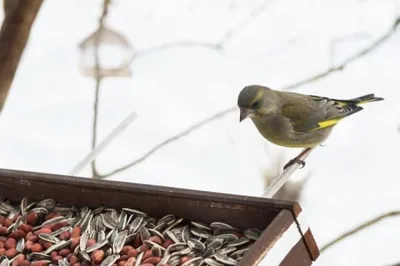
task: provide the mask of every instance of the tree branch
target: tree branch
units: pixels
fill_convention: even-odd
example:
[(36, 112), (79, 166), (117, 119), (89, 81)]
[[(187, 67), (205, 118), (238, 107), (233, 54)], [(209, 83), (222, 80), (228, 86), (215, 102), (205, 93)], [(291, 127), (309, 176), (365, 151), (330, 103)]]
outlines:
[(252, 9), (246, 17), (237, 25), (227, 30), (219, 41), (215, 43), (202, 42), (198, 41), (185, 40), (164, 44), (140, 51), (135, 54), (135, 59), (153, 53), (171, 49), (187, 47), (190, 48), (204, 48), (213, 50), (218, 52), (222, 51), (225, 45), (243, 28), (256, 17), (264, 11), (265, 11), (272, 0), (266, 0), (256, 7)]
[(252, 9), (246, 17), (234, 27), (228, 30), (221, 39), (218, 44), (218, 47), (222, 47), (232, 39), (233, 39), (235, 35), (249, 23), (252, 21), (263, 12), (266, 10), (269, 5), (273, 0), (266, 0), (256, 7)]
[[(99, 102), (99, 98), (101, 86), (102, 78), (103, 78), (100, 71), (101, 69), (99, 57), (99, 51), (98, 51), (100, 43), (100, 35), (97, 33), (95, 41), (95, 73), (96, 71), (95, 78), (95, 97), (93, 107), (93, 112), (92, 135), (92, 141), (91, 150), (95, 149), (97, 142), (97, 128), (98, 120)], [(104, 0), (102, 13), (99, 19), (99, 24), (98, 29), (99, 31), (104, 28), (104, 22), (108, 14), (109, 6), (112, 0)], [(91, 163), (92, 173), (92, 178), (99, 178), (101, 177), (96, 168), (96, 162), (94, 158)]]
[(235, 108), (227, 111), (223, 111), (201, 121), (183, 131), (178, 134), (167, 139), (156, 145), (147, 152), (142, 156), (134, 161), (107, 174), (103, 175), (102, 174), (102, 178), (105, 178), (115, 174), (123, 171), (145, 160), (154, 153), (161, 148), (166, 145), (183, 137), (188, 135), (199, 128), (206, 124), (207, 124), (212, 121), (222, 117), (231, 111), (235, 111), (236, 107)]
[[(309, 84), (324, 78), (336, 72), (344, 70), (348, 65), (352, 63), (366, 55), (372, 52), (382, 45), (387, 39), (392, 36), (397, 29), (400, 22), (400, 16), (393, 24), (391, 28), (379, 38), (373, 42), (365, 48), (351, 56), (338, 65), (330, 68), (305, 79), (299, 81), (285, 86), (280, 90), (287, 90), (285, 91), (293, 90), (306, 84)], [(144, 161), (151, 155), (164, 146), (169, 144), (180, 139), (181, 138), (186, 136), (203, 126), (237, 110), (237, 106), (232, 106), (213, 115), (191, 126), (185, 130), (163, 141), (152, 148), (141, 157), (121, 167), (114, 170), (107, 174), (102, 176), (102, 179), (126, 170)]]
[(15, 4), (11, 1), (4, 1), (5, 14), (5, 18), (1, 27), (0, 34), (0, 113), (4, 106), (17, 69), (24, 50), (27, 44), (32, 26), (44, 0), (15, 1)]
[(368, 228), (384, 219), (391, 217), (398, 216), (400, 215), (400, 211), (393, 211), (386, 213), (375, 218), (371, 220), (365, 222), (361, 224), (353, 229), (349, 231), (344, 233), (328, 243), (320, 248), (320, 253), (322, 253), (336, 244), (353, 235), (363, 230)]

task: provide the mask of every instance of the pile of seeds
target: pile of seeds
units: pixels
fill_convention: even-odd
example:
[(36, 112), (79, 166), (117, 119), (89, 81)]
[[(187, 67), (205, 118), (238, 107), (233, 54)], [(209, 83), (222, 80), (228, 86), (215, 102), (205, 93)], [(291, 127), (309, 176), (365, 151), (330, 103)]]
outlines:
[(65, 266), (176, 266), (193, 266), (206, 265), (213, 266), (236, 265), (262, 232), (257, 229), (248, 229), (243, 231), (221, 222), (214, 222), (209, 225), (193, 221), (189, 222), (172, 214), (157, 219), (137, 210), (126, 208), (119, 210), (100, 207), (96, 209), (60, 206), (52, 199), (48, 199), (38, 202), (29, 202), (25, 197), (18, 206), (0, 198), (0, 266), (50, 266), (54, 265)]

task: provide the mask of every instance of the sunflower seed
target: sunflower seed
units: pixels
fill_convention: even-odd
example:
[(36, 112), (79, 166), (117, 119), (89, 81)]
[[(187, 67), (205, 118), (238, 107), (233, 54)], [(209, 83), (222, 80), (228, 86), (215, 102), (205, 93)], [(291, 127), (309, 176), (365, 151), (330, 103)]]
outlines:
[(21, 201), (20, 207), (21, 215), (24, 216), (26, 215), (26, 213), (28, 205), (28, 201), (27, 197), (24, 197)]
[(190, 248), (200, 252), (203, 252), (204, 251), (206, 247), (203, 243), (198, 240), (192, 238), (187, 241), (187, 244)]
[(44, 241), (49, 242), (54, 244), (58, 242), (59, 241), (58, 238), (50, 234), (42, 233), (38, 235), (39, 239), (43, 240)]
[(82, 234), (80, 238), (80, 241), (79, 246), (81, 251), (82, 251), (86, 250), (87, 242), (89, 238), (89, 236), (87, 232), (86, 232)]
[(211, 258), (205, 258), (204, 261), (206, 265), (213, 266), (223, 266), (225, 265)]
[(211, 231), (213, 229), (209, 228), (211, 227), (203, 223), (199, 222), (192, 221), (191, 224), (196, 227), (203, 230)]
[(92, 261), (91, 260), (90, 256), (89, 255), (89, 254), (84, 251), (80, 251), (79, 254), (80, 257), (84, 260), (88, 262)]
[(67, 221), (65, 217), (63, 216), (57, 216), (55, 217), (50, 219), (42, 223), (42, 226), (47, 225), (52, 225), (66, 221)]
[(164, 232), (167, 231), (171, 230), (181, 223), (183, 220), (183, 218), (180, 218), (176, 220), (165, 229)]
[(118, 225), (117, 221), (110, 215), (108, 214), (101, 214), (103, 219), (103, 224), (108, 228), (112, 230), (116, 229)]
[(250, 239), (253, 240), (257, 240), (260, 236), (262, 232), (260, 230), (253, 228), (249, 228), (251, 229), (247, 229), (244, 231), (244, 235)]
[(123, 211), (134, 214), (145, 217), (147, 217), (147, 214), (138, 210), (127, 208), (122, 208), (122, 212)]
[(167, 223), (165, 224), (169, 225), (176, 221), (176, 216), (173, 214), (170, 214), (166, 215), (158, 220), (158, 222), (156, 222), (156, 226), (157, 225), (164, 223)]
[(151, 247), (151, 251), (153, 256), (157, 257), (161, 257), (162, 255), (162, 250), (161, 248), (163, 247), (156, 245), (155, 245)]
[(249, 241), (250, 243), (250, 239), (246, 237), (242, 237), (236, 240), (233, 240), (228, 242), (227, 247), (235, 247), (243, 245), (248, 243)]
[(226, 255), (234, 251), (236, 251), (237, 248), (235, 247), (226, 247), (224, 248), (219, 250), (214, 254), (225, 255)]
[(51, 257), (48, 255), (43, 253), (37, 252), (31, 252), (29, 256), (29, 260), (50, 260)]
[(171, 231), (167, 231), (166, 234), (168, 237), (169, 238), (175, 243), (182, 243), (178, 237)]
[[(133, 266), (139, 266), (141, 264), (143, 256), (144, 256), (144, 252), (140, 252), (136, 259), (135, 265)], [(99, 265), (102, 266), (104, 265)]]
[(216, 250), (220, 249), (223, 245), (224, 243), (224, 239), (218, 238), (216, 239), (212, 242), (207, 245), (207, 247), (208, 247), (212, 248)]
[(234, 228), (230, 225), (222, 222), (213, 222), (210, 224), (210, 228), (214, 230), (223, 229), (232, 229)]
[(103, 240), (99, 242), (98, 242), (85, 250), (86, 253), (90, 253), (98, 249), (100, 249), (106, 245), (107, 243), (108, 245), (108, 241), (109, 240), (105, 239)]
[(26, 239), (22, 238), (19, 240), (18, 241), (16, 245), (16, 250), (21, 253), (23, 252), (25, 245), (25, 240)]
[(112, 254), (114, 255), (111, 255), (104, 259), (102, 263), (101, 262), (100, 266), (110, 266), (114, 264), (120, 257), (120, 255), (116, 254)]
[(63, 240), (62, 240), (51, 246), (45, 251), (44, 250), (44, 254), (46, 254), (46, 255), (51, 253), (52, 252), (57, 250), (62, 249), (68, 246), (72, 243), (72, 240), (71, 239), (67, 241)]
[(215, 254), (215, 256), (214, 256), (217, 261), (223, 263), (223, 264), (232, 265), (236, 265), (237, 263), (237, 261), (233, 259), (228, 257), (229, 256), (219, 254)]
[(192, 234), (198, 237), (203, 238), (207, 238), (211, 236), (212, 235), (208, 232), (204, 230), (197, 228), (191, 228), (190, 231)]
[(68, 231), (73, 228), (70, 226), (66, 226), (64, 227), (63, 227), (51, 233), (50, 235), (55, 237), (63, 233), (64, 232)]
[(132, 222), (129, 227), (129, 233), (135, 233), (138, 229), (142, 223), (144, 218), (143, 216), (137, 216)]
[(0, 266), (9, 266), (10, 264), (10, 262), (8, 258), (4, 256), (4, 259), (1, 261)]
[(55, 205), (55, 200), (53, 199), (46, 199), (41, 201), (36, 204), (37, 207), (42, 207), (48, 209), (46, 210), (50, 210), (54, 209)]
[(58, 261), (58, 265), (61, 266), (70, 266), (70, 263), (69, 265), (68, 261), (63, 260), (59, 259)]
[(228, 242), (231, 241), (238, 240), (238, 237), (236, 235), (232, 234), (220, 234), (222, 235), (218, 235), (218, 237), (222, 238), (226, 241)]
[(147, 228), (146, 227), (142, 225), (139, 229), (140, 236), (142, 241), (143, 242), (151, 237), (151, 235)]
[(203, 258), (201, 257), (197, 257), (193, 258), (189, 260), (182, 264), (180, 265), (183, 266), (188, 266), (193, 264), (197, 265), (201, 265), (200, 264), (203, 260)]
[(126, 237), (127, 237), (127, 233), (126, 231), (122, 231), (119, 233), (118, 234), (113, 243), (113, 253), (118, 254), (122, 249), (125, 243)]

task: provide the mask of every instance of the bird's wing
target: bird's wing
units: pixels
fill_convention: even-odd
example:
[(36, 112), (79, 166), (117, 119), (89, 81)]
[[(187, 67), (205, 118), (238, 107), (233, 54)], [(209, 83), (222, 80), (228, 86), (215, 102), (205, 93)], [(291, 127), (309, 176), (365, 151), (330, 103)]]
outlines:
[(290, 120), (293, 126), (295, 133), (303, 133), (323, 129), (335, 125), (342, 119), (362, 110), (363, 108), (351, 102), (344, 102), (324, 97), (311, 95), (304, 97), (299, 97), (290, 101), (285, 102), (282, 107), (282, 114)]

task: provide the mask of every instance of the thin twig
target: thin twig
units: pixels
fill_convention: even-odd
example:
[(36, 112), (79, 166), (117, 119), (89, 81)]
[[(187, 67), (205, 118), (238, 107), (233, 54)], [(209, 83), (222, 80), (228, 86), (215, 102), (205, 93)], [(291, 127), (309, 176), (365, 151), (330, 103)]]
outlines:
[(134, 161), (107, 174), (103, 175), (102, 174), (102, 178), (105, 178), (115, 174), (123, 171), (145, 160), (151, 155), (164, 146), (174, 141), (175, 141), (184, 136), (186, 136), (204, 125), (225, 115), (225, 111), (220, 113), (214, 114), (214, 115), (201, 121), (176, 135), (169, 138), (158, 144), (151, 149), (142, 156)]
[(371, 220), (365, 222), (361, 224), (353, 229), (349, 231), (344, 233), (320, 248), (320, 253), (322, 253), (336, 244), (353, 235), (360, 231), (361, 231), (379, 222), (384, 219), (391, 217), (398, 216), (400, 215), (400, 210), (398, 211), (392, 211), (379, 216)]
[(188, 40), (184, 40), (180, 41), (164, 44), (147, 49), (136, 52), (134, 56), (134, 60), (139, 58), (153, 53), (176, 48), (186, 48), (184, 47), (191, 48), (204, 48), (217, 51), (221, 50), (221, 47), (216, 44), (212, 43), (200, 42)]
[(218, 44), (218, 47), (223, 47), (227, 43), (242, 29), (249, 23), (252, 21), (268, 8), (269, 4), (274, 0), (266, 0), (256, 7), (252, 9), (246, 17), (234, 27), (233, 27), (226, 32), (221, 39)]
[[(400, 17), (394, 23), (390, 30), (384, 34), (382, 36), (362, 50), (356, 53), (345, 60), (339, 65), (328, 69), (310, 77), (288, 85), (281, 88), (281, 90), (289, 91), (298, 88), (303, 85), (311, 83), (326, 77), (338, 71), (345, 69), (348, 65), (352, 63), (378, 48), (381, 45), (395, 32), (400, 22)], [(232, 106), (213, 115), (201, 121), (196, 123), (185, 130), (163, 141), (152, 148), (141, 157), (121, 167), (116, 169), (109, 173), (103, 176), (103, 178), (119, 173), (144, 161), (151, 155), (164, 146), (176, 141), (194, 131), (205, 125), (233, 112), (237, 110), (237, 106)]]
[(164, 44), (147, 49), (140, 51), (136, 52), (134, 58), (136, 59), (153, 53), (171, 49), (180, 48), (204, 48), (219, 52), (221, 52), (226, 44), (242, 29), (250, 22), (255, 18), (261, 13), (266, 10), (272, 0), (266, 0), (256, 7), (250, 11), (248, 15), (239, 23), (225, 32), (222, 37), (218, 42), (214, 43), (205, 42), (190, 40), (182, 40), (175, 42)]
[[(98, 34), (95, 37), (95, 93), (95, 97), (93, 107), (93, 114), (92, 133), (92, 137), (91, 150), (95, 149), (97, 142), (97, 128), (98, 120), (99, 102), (99, 98), (101, 87), (102, 78), (103, 78), (101, 74), (100, 69), (99, 51), (98, 51), (100, 43), (100, 34)], [(101, 34), (101, 31), (104, 27), (104, 22), (108, 14), (109, 6), (112, 0), (104, 0), (102, 13), (99, 19), (99, 24), (98, 29)], [(96, 163), (95, 158), (91, 161), (92, 177), (95, 178), (100, 178), (100, 174), (98, 172), (96, 168)]]
[(137, 116), (136, 112), (133, 111), (117, 125), (117, 127), (105, 138), (87, 155), (70, 171), (68, 175), (75, 175), (81, 171), (86, 164), (87, 164), (93, 160), (102, 152), (103, 152), (106, 147), (110, 145), (113, 140), (118, 136), (135, 120)]

